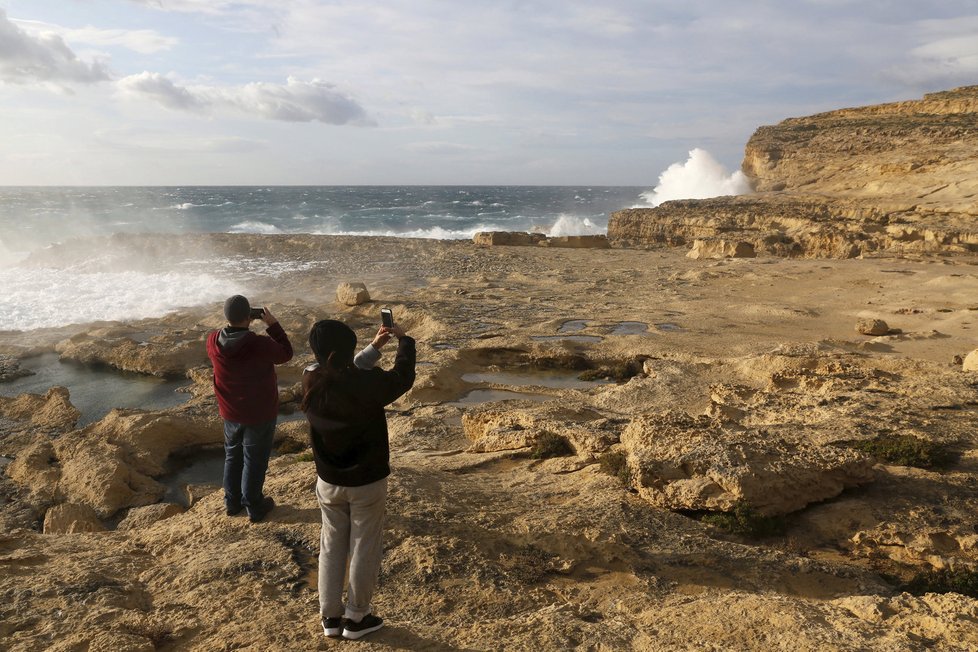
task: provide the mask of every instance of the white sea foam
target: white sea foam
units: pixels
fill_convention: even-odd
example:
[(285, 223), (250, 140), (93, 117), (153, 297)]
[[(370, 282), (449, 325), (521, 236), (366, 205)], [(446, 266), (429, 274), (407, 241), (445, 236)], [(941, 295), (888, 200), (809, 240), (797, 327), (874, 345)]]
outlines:
[(180, 272), (150, 273), (131, 271), (82, 273), (50, 268), (31, 269), (8, 268), (0, 270), (0, 285), (4, 290), (0, 295), (0, 313), (3, 317), (0, 330), (26, 330), (102, 320), (120, 320), (161, 316), (178, 308), (218, 301), (244, 290), (238, 282), (205, 274)]
[(471, 239), (478, 231), (507, 230), (482, 224), (466, 229), (447, 229), (437, 226), (429, 228), (405, 231), (385, 230), (371, 230), (347, 231), (336, 229), (321, 229), (309, 232), (314, 235), (372, 236), (378, 236), (408, 238), (439, 239)]
[(738, 195), (752, 191), (747, 177), (739, 170), (731, 174), (705, 150), (698, 148), (689, 151), (689, 157), (685, 163), (674, 163), (660, 174), (657, 186), (653, 190), (640, 194), (650, 206), (657, 206), (666, 201), (678, 199), (699, 199), (727, 195)]
[(604, 229), (592, 222), (589, 218), (573, 216), (574, 215), (561, 214), (548, 233), (550, 237), (570, 236), (579, 235), (588, 235), (604, 233)]
[(284, 232), (274, 225), (258, 221), (244, 221), (231, 227), (227, 232), (234, 233), (269, 234), (278, 234)]

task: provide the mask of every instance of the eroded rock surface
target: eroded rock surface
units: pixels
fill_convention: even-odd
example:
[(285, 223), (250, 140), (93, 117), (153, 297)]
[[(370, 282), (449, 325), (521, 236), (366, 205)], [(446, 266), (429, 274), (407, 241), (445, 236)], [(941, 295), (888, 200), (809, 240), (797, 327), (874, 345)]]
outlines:
[(778, 515), (793, 512), (813, 503), (837, 496), (846, 488), (869, 482), (872, 478), (872, 461), (857, 453), (832, 447), (814, 446), (800, 438), (795, 441), (788, 441), (761, 430), (732, 430), (724, 428), (706, 418), (695, 419), (681, 414), (665, 413), (640, 417), (631, 422), (622, 433), (621, 442), (626, 453), (633, 484), (640, 494), (654, 504), (672, 509), (689, 510), (730, 511), (739, 503), (745, 503), (762, 515)]

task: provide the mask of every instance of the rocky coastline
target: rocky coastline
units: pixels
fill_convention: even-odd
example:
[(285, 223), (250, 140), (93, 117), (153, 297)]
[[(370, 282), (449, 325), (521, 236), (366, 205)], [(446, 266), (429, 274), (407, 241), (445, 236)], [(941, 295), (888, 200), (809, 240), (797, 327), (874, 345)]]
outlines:
[[(9, 650), (92, 650), (337, 649), (351, 645), (322, 637), (315, 577), (320, 519), (304, 419), (295, 419), (300, 373), (311, 358), (305, 335), (318, 318), (341, 318), (368, 342), (384, 305), (418, 342), (418, 380), (389, 411), (393, 467), (381, 582), (374, 604), (388, 625), (358, 644), (365, 649), (500, 650), (978, 650), (978, 340), (978, 263), (969, 229), (971, 179), (952, 175), (974, 162), (947, 159), (895, 170), (893, 180), (946, 175), (960, 201), (943, 190), (885, 205), (845, 178), (869, 159), (842, 155), (854, 119), (926, 141), (946, 149), (973, 133), (967, 120), (922, 118), (912, 127), (896, 125), (893, 116), (974, 113), (973, 88), (909, 103), (825, 114), (760, 130), (747, 149), (758, 192), (745, 197), (679, 202), (615, 213), (608, 239), (557, 240), (543, 245), (530, 234), (489, 235), (472, 242), (319, 236), (221, 234), (118, 236), (51, 247), (25, 263), (73, 265), (96, 247), (108, 263), (152, 268), (207, 256), (274, 271), (248, 277), (250, 297), (273, 310), (296, 346), (296, 359), (279, 368), (281, 414), (266, 489), (279, 506), (261, 524), (225, 515), (217, 473), (200, 471), (223, 442), (203, 340), (223, 322), (220, 304), (187, 307), (161, 317), (0, 334), (0, 641)], [(2, 391), (26, 380), (40, 354), (52, 365), (112, 373), (132, 382), (179, 378), (177, 404), (112, 409), (88, 416), (77, 391), (55, 384), (35, 392)], [(816, 194), (804, 179), (831, 158), (837, 165)], [(879, 147), (877, 170), (896, 164), (895, 152)]]

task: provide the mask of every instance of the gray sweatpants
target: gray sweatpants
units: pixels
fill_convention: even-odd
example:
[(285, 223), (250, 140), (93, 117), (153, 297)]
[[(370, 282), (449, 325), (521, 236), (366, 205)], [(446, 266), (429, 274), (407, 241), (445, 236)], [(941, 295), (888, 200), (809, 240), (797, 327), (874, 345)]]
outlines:
[[(345, 617), (358, 622), (372, 611), (371, 601), (377, 581), (383, 552), (382, 542), (387, 490), (387, 478), (360, 487), (347, 487), (330, 484), (317, 477), (316, 492), (322, 515), (322, 522), (318, 584), (321, 613), (323, 617)], [(348, 560), (349, 564), (348, 600), (344, 608), (342, 596)]]

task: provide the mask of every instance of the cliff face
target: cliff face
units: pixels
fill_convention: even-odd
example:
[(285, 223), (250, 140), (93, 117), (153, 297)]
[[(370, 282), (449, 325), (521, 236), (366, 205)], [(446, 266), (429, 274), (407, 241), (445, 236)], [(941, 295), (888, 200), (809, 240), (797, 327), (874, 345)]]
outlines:
[(691, 239), (732, 238), (752, 243), (757, 251), (781, 255), (848, 257), (875, 252), (970, 252), (978, 248), (978, 85), (926, 95), (924, 99), (834, 111), (760, 127), (748, 141), (742, 166), (757, 192), (749, 196), (667, 202), (654, 209), (633, 209), (614, 213), (609, 223), (609, 237), (624, 244), (645, 245), (662, 242), (685, 246)]

